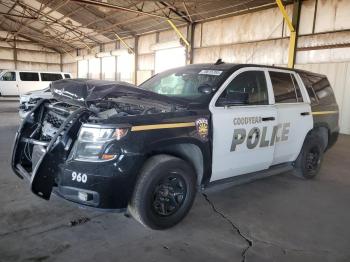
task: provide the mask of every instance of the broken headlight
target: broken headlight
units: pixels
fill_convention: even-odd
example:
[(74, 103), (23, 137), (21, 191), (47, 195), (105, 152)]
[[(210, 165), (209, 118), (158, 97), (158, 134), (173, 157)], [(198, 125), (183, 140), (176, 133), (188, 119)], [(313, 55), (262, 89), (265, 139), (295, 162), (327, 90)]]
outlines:
[(115, 141), (123, 138), (128, 132), (128, 128), (111, 128), (89, 127), (85, 127), (83, 126), (80, 131), (78, 139), (73, 149), (74, 159), (82, 161), (103, 161), (112, 160), (119, 156), (119, 150), (115, 143)]

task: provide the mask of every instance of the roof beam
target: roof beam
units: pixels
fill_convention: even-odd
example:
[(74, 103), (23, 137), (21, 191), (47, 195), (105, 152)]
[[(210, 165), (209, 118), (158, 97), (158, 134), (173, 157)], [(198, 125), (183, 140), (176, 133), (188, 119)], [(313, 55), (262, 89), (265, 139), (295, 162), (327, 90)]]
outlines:
[(162, 1), (159, 2), (159, 3), (170, 10), (173, 13), (187, 23), (191, 23), (192, 22), (188, 19), (186, 14), (181, 11), (180, 11), (173, 5), (172, 5), (169, 3)]
[(186, 4), (184, 0), (183, 5), (186, 12), (187, 16), (191, 23), (193, 23), (193, 21), (188, 9), (187, 5)]
[[(72, 45), (61, 39), (56, 43), (51, 40), (56, 40), (43, 35), (41, 31), (29, 25), (27, 25), (24, 23), (19, 22), (16, 20), (9, 17), (7, 17), (8, 20), (14, 22), (14, 23), (18, 23), (23, 27), (21, 28), (26, 28), (40, 34), (40, 35), (44, 36), (42, 43), (51, 43), (56, 46), (61, 46), (62, 44), (63, 43), (67, 45), (72, 48), (74, 48), (76, 47)], [(14, 36), (22, 34), (24, 34), (28, 36), (27, 34), (17, 31), (13, 33)], [(36, 38), (40, 39), (40, 36), (35, 36)], [(34, 36), (32, 36), (31, 35), (31, 40), (32, 40)], [(45, 47), (45, 44), (44, 45)]]
[(4, 12), (0, 12), (0, 15), (4, 15), (8, 16), (21, 18), (28, 19), (37, 19), (36, 17), (23, 15), (11, 14)]
[[(16, 7), (17, 3), (17, 0), (16, 0), (14, 4), (10, 7), (7, 13), (8, 14), (10, 14), (12, 10)], [(0, 22), (0, 25), (4, 22), (6, 18), (4, 17), (3, 17)], [(2, 4), (4, 5), (5, 4), (1, 3)], [(7, 5), (4, 6), (8, 7), (7, 6)]]
[(58, 19), (54, 20), (54, 21), (44, 26), (46, 27), (42, 28), (42, 30), (44, 30), (48, 28), (50, 26), (54, 25), (55, 23), (59, 24), (59, 22), (63, 20), (63, 19), (72, 15), (78, 12), (84, 8), (84, 6), (82, 6), (78, 8), (73, 10), (70, 12), (64, 15)]
[[(60, 52), (57, 48), (53, 47), (48, 47), (46, 41), (41, 41), (36, 39), (31, 36), (24, 33), (20, 33), (17, 35), (19, 35), (24, 39), (26, 39), (33, 43), (40, 44), (42, 46), (55, 52), (60, 53)], [(15, 32), (12, 32), (8, 31), (8, 28), (6, 28), (1, 25), (0, 24), (0, 28), (7, 31), (13, 35), (14, 35)]]
[[(21, 23), (22, 25), (22, 27), (18, 29), (16, 33), (15, 32), (15, 36), (20, 33), (23, 27), (23, 25), (27, 25), (26, 26), (31, 24), (35, 22), (35, 21), (40, 19), (42, 17), (38, 16), (36, 20), (33, 21), (33, 20), (26, 23)], [(48, 4), (43, 4), (39, 7), (41, 8), (37, 10), (35, 10), (37, 14), (38, 13), (41, 12), (46, 6)], [(17, 3), (21, 6), (24, 4), (21, 3)]]
[[(86, 36), (92, 36), (90, 37), (96, 36), (103, 33), (110, 32), (116, 33), (114, 32), (114, 28), (119, 27), (120, 25), (129, 23), (133, 21), (136, 21), (144, 18), (142, 16), (138, 16), (133, 18), (132, 18), (125, 21), (121, 22), (120, 21), (112, 24), (109, 26), (103, 29), (99, 30), (95, 30), (94, 32), (86, 34)], [(72, 40), (77, 40), (77, 38), (76, 38)], [(119, 32), (118, 34), (120, 34)]]
[[(106, 22), (110, 25), (111, 25), (113, 24), (114, 23), (108, 20), (109, 16), (108, 15), (104, 17), (102, 17), (94, 12), (90, 10), (88, 9), (90, 8), (84, 7), (85, 10), (90, 13), (94, 15), (97, 19), (101, 19), (101, 22)], [(125, 30), (130, 31), (133, 36), (136, 35), (132, 30), (122, 27), (119, 26), (118, 28), (122, 30)], [(94, 20), (96, 20), (95, 18)]]
[[(98, 6), (108, 8), (117, 10), (122, 11), (129, 12), (137, 14), (142, 15), (159, 18), (165, 19), (169, 19), (167, 17), (160, 15), (152, 13), (142, 11), (129, 8), (116, 5), (102, 2), (98, 2), (91, 0), (71, 0), (71, 1), (85, 4)], [(178, 20), (177, 18), (176, 20)]]
[[(91, 48), (85, 43), (84, 39), (77, 35), (81, 35), (86, 38), (92, 41), (96, 44), (101, 44), (100, 42), (94, 39), (87, 36), (85, 35), (87, 34), (75, 28), (73, 29), (63, 23), (59, 22), (55, 22), (57, 21), (55, 19), (50, 17), (49, 14), (52, 13), (53, 9), (51, 11), (47, 13), (43, 13), (42, 11), (39, 12), (40, 16), (38, 19), (44, 17), (48, 19), (48, 20), (56, 23), (60, 26), (71, 32), (75, 37), (74, 39), (80, 40), (89, 50)], [(55, 30), (51, 25), (46, 24), (44, 27), (48, 28), (56, 32), (57, 32), (57, 34), (53, 36), (55, 40), (56, 39), (69, 43), (71, 40), (66, 40), (60, 37), (61, 36), (66, 34), (66, 32), (63, 32)], [(30, 9), (35, 11), (36, 10), (32, 7), (21, 3), (22, 6)], [(69, 0), (64, 1), (67, 3)], [(39, 30), (43, 31), (43, 28)]]

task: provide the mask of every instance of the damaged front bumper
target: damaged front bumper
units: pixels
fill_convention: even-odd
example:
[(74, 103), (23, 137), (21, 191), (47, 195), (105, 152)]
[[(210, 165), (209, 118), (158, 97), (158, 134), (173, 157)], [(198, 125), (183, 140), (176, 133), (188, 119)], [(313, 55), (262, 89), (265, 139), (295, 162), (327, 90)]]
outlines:
[(72, 146), (72, 138), (75, 138), (79, 130), (81, 123), (76, 120), (89, 113), (87, 109), (83, 108), (79, 108), (69, 115), (58, 129), (50, 141), (42, 141), (40, 138), (43, 119), (50, 108), (46, 100), (41, 100), (36, 106), (26, 117), (16, 133), (13, 149), (12, 158), (12, 170), (21, 178), (27, 178), (30, 182), (32, 192), (37, 195), (45, 199), (49, 199), (55, 182), (55, 176), (59, 170), (59, 164), (67, 159), (70, 150)]
[(92, 163), (73, 160), (69, 159), (71, 151), (77, 138), (83, 120), (88, 118), (91, 113), (87, 108), (80, 107), (73, 111), (67, 112), (67, 116), (55, 131), (50, 139), (44, 138), (41, 131), (43, 128), (43, 122), (51, 110), (65, 110), (55, 108), (46, 100), (41, 100), (27, 116), (16, 133), (12, 156), (12, 168), (16, 175), (29, 180), (32, 192), (42, 198), (48, 200), (53, 192), (54, 193), (67, 200), (89, 207), (107, 209), (125, 209), (132, 192), (132, 185), (134, 184), (137, 165), (136, 164), (141, 156), (133, 154), (131, 155), (121, 155), (119, 158), (112, 161), (100, 163)]

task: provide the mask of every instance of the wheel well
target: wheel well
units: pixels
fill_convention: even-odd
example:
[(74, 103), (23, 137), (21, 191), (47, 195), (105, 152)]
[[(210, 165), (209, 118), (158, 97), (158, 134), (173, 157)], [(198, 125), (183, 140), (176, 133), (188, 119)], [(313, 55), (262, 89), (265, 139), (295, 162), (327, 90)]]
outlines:
[(180, 158), (191, 164), (195, 171), (197, 176), (197, 185), (201, 185), (202, 181), (203, 175), (204, 170), (203, 155), (201, 150), (197, 145), (188, 143), (182, 143), (178, 144), (174, 144), (167, 146), (160, 147), (152, 151), (151, 155), (162, 154), (167, 154), (175, 156)]
[(330, 136), (330, 132), (328, 128), (323, 126), (318, 126), (320, 127), (316, 127), (309, 131), (308, 135), (312, 136), (313, 135), (318, 135), (323, 139), (324, 143), (324, 150), (326, 150), (328, 146), (329, 136)]

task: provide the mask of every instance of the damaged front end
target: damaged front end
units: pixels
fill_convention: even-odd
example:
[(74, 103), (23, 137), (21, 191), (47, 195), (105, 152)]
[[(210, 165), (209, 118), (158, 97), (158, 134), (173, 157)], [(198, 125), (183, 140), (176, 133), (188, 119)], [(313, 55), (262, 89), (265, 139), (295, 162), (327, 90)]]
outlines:
[(59, 166), (66, 161), (76, 139), (82, 123), (92, 114), (90, 110), (84, 107), (71, 106), (61, 102), (51, 103), (47, 100), (41, 100), (31, 112), (23, 121), (15, 137), (12, 159), (12, 166), (13, 170), (19, 177), (29, 179), (32, 192), (45, 199), (49, 199), (54, 185)]
[(138, 169), (142, 163), (144, 157), (141, 153), (144, 141), (130, 130), (132, 125), (141, 121), (154, 121), (154, 116), (172, 114), (176, 111), (183, 111), (185, 107), (166, 97), (142, 90), (134, 86), (124, 83), (76, 79), (55, 81), (50, 88), (54, 98), (40, 100), (24, 119), (16, 134), (12, 158), (12, 168), (18, 176), (29, 180), (32, 192), (42, 198), (48, 200), (52, 192), (68, 200), (84, 205), (107, 209), (118, 209), (126, 207)]

